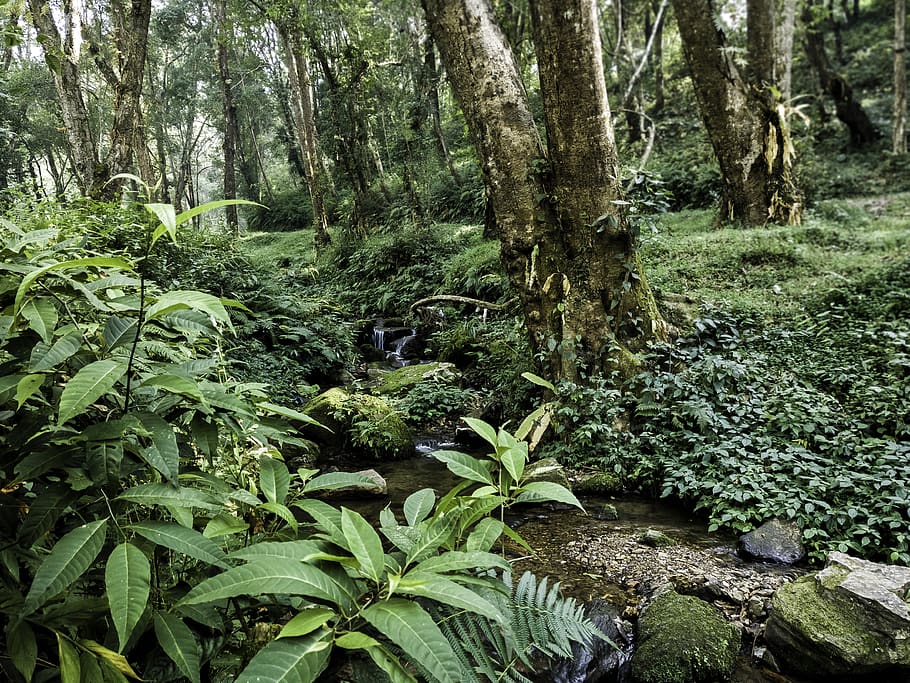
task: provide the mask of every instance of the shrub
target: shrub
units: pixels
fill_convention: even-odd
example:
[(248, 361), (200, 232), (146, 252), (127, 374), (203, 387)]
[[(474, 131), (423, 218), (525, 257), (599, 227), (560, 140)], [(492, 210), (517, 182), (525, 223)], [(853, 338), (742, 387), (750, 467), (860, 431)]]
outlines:
[(251, 209), (247, 225), (249, 230), (257, 232), (285, 232), (303, 230), (311, 228), (313, 224), (313, 215), (312, 208), (307, 191), (303, 187), (279, 193), (268, 199), (265, 206), (257, 206)]

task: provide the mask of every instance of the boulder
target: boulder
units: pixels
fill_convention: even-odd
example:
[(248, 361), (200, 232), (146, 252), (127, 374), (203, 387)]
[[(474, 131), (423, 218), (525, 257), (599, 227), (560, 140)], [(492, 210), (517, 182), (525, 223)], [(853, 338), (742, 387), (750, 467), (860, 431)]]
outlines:
[(740, 633), (717, 609), (700, 599), (668, 591), (656, 597), (640, 617), (638, 625), (638, 644), (632, 658), (632, 682), (640, 683), (711, 683), (729, 678), (734, 669), (740, 646)]
[(539, 481), (558, 483), (571, 491), (571, 486), (565, 468), (554, 458), (542, 458), (542, 459), (529, 463), (525, 469), (524, 478), (526, 482)]
[(806, 552), (801, 539), (801, 529), (794, 523), (773, 519), (740, 537), (739, 544), (741, 553), (748, 558), (785, 564), (793, 564), (805, 558)]
[(309, 426), (305, 429), (307, 437), (331, 450), (344, 451), (358, 455), (386, 457), (401, 457), (412, 455), (414, 451), (412, 432), (400, 416), (381, 397), (362, 394), (351, 393), (336, 387), (324, 392), (310, 401), (303, 410), (327, 429)]
[(622, 482), (617, 474), (610, 472), (595, 472), (582, 474), (576, 479), (573, 490), (577, 493), (603, 495), (610, 495), (622, 493), (624, 489)]
[(644, 545), (654, 548), (660, 548), (673, 546), (677, 544), (676, 541), (661, 531), (653, 529), (648, 529), (638, 537), (638, 542)]
[(457, 379), (457, 373), (454, 364), (434, 362), (432, 363), (408, 365), (391, 371), (378, 374), (375, 379), (377, 383), (371, 389), (372, 393), (382, 395), (399, 396), (420, 382), (426, 380), (437, 379), (452, 380)]
[(771, 614), (766, 626), (766, 639), (769, 649), (781, 667), (808, 678), (818, 680), (910, 680), (910, 604), (907, 599), (910, 588), (910, 568), (889, 566), (854, 558), (839, 552), (831, 552), (823, 570), (782, 586), (773, 596)]
[(584, 605), (585, 616), (604, 634), (609, 641), (595, 639), (587, 646), (573, 642), (571, 658), (557, 660), (545, 680), (555, 683), (605, 683), (610, 681), (627, 680), (630, 663), (630, 653), (632, 645), (631, 633), (627, 624), (621, 620), (617, 607), (602, 599), (595, 599)]

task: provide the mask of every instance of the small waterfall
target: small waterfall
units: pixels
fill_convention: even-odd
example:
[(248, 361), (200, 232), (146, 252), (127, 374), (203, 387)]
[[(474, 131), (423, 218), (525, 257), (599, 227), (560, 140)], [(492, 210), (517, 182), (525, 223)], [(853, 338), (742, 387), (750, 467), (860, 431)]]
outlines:
[(411, 359), (405, 359), (406, 347), (414, 342), (417, 336), (415, 329), (401, 326), (387, 327), (381, 319), (372, 330), (372, 343), (375, 348), (385, 353), (387, 360), (396, 367), (402, 367), (411, 363)]

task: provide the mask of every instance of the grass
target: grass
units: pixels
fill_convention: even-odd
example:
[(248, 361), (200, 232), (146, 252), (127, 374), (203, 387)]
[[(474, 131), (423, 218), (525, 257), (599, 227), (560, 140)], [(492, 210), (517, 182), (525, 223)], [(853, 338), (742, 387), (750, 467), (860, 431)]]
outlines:
[(800, 226), (771, 226), (759, 229), (715, 228), (713, 212), (705, 210), (689, 210), (661, 217), (658, 233), (646, 238), (643, 245), (643, 257), (648, 278), (654, 288), (662, 294), (685, 295), (701, 306), (717, 308), (771, 322), (801, 317), (807, 311), (807, 305), (823, 293), (906, 257), (910, 249), (910, 192), (876, 199), (832, 200), (818, 203)]

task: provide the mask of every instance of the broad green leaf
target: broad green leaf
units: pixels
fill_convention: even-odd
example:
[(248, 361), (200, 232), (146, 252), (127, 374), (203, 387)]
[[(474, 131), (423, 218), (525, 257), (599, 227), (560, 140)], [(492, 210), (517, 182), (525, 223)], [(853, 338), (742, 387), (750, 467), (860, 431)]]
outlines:
[(304, 636), (321, 627), (337, 614), (334, 610), (320, 607), (313, 607), (304, 609), (292, 618), (282, 629), (278, 637), (279, 638)]
[(582, 505), (571, 491), (562, 485), (554, 482), (532, 482), (521, 486), (519, 494), (515, 497), (515, 501), (519, 503), (532, 503), (546, 501), (550, 501), (562, 503), (574, 506), (582, 510), (584, 509)]
[(552, 414), (550, 404), (545, 404), (535, 410), (526, 417), (515, 432), (515, 437), (521, 440), (525, 439), (530, 435), (528, 442), (529, 450), (533, 451), (536, 447), (549, 425), (551, 420)]
[(505, 623), (505, 618), (497, 607), (475, 592), (443, 576), (433, 573), (411, 571), (401, 578), (397, 585), (396, 592), (414, 596), (428, 598), (453, 607), (474, 612), (498, 623)]
[(214, 325), (210, 316), (200, 311), (189, 309), (173, 310), (160, 318), (169, 327), (182, 333), (189, 339), (195, 339), (200, 336), (204, 336), (208, 337), (213, 336), (217, 333), (217, 329)]
[(165, 477), (167, 481), (176, 484), (179, 475), (180, 455), (175, 432), (173, 426), (156, 413), (144, 411), (132, 414), (139, 421), (153, 443), (154, 448), (143, 449), (140, 456)]
[(186, 528), (192, 529), (194, 525), (194, 519), (193, 510), (191, 507), (187, 507), (174, 505), (164, 505), (164, 507), (177, 524)]
[(154, 622), (154, 629), (159, 644), (167, 655), (174, 663), (183, 675), (190, 679), (191, 683), (201, 683), (200, 669), (201, 665), (201, 649), (193, 633), (180, 618), (172, 614), (164, 612), (160, 612), (155, 615)]
[[(53, 228), (38, 230), (33, 230), (23, 234), (17, 227), (14, 231), (17, 235), (21, 235), (19, 238), (4, 245), (6, 249), (18, 254), (23, 247), (32, 244), (38, 244), (42, 247), (47, 246), (51, 240), (55, 239), (59, 233), (59, 229)], [(3, 226), (9, 229), (13, 224), (3, 219)]]
[(209, 520), (202, 534), (207, 538), (218, 538), (244, 532), (249, 528), (249, 524), (240, 518), (230, 514), (221, 514)]
[(407, 551), (407, 563), (423, 560), (428, 554), (435, 553), (441, 545), (446, 545), (451, 540), (459, 525), (461, 516), (457, 511), (450, 511), (441, 516), (437, 516), (420, 525), (419, 532), (415, 538), (413, 546)]
[(436, 494), (434, 490), (430, 488), (424, 488), (409, 495), (405, 501), (403, 507), (405, 518), (410, 526), (415, 526), (426, 518), (431, 512), (436, 501)]
[(373, 604), (361, 611), (361, 616), (412, 659), (420, 662), (422, 667), (442, 683), (458, 683), (461, 679), (461, 667), (452, 647), (431, 617), (414, 601), (404, 599), (393, 598)]
[(432, 453), (433, 457), (446, 464), (448, 469), (458, 476), (468, 480), (493, 485), (494, 481), (490, 473), (491, 463), (483, 462), (469, 455), (455, 451), (440, 450)]
[(121, 346), (132, 344), (136, 340), (138, 333), (138, 319), (130, 317), (128, 318), (122, 318), (113, 314), (107, 321), (102, 334), (107, 350), (111, 351)]
[(80, 652), (81, 680), (82, 683), (105, 683), (105, 679), (100, 660), (91, 653), (84, 650)]
[(93, 402), (112, 389), (126, 371), (126, 365), (118, 360), (106, 359), (93, 362), (80, 369), (64, 388), (60, 398), (58, 424), (62, 425), (70, 419), (81, 414)]
[(192, 379), (172, 374), (160, 374), (143, 380), (141, 385), (143, 388), (148, 387), (158, 387), (168, 392), (188, 397), (205, 405), (205, 400), (196, 381)]
[(53, 301), (47, 298), (32, 298), (25, 302), (20, 311), (22, 316), (28, 321), (30, 329), (38, 333), (44, 343), (49, 344), (53, 337), (53, 333), (58, 321), (58, 315), (56, 307)]
[(272, 641), (256, 654), (234, 683), (311, 683), (318, 680), (327, 665), (331, 651), (331, 641), (325, 632), (319, 631), (300, 638), (283, 638)]
[(372, 526), (360, 514), (343, 507), (341, 513), (341, 525), (343, 533), (348, 542), (348, 548), (357, 560), (364, 575), (379, 583), (384, 569), (384, 556), (381, 539)]
[(130, 270), (131, 266), (128, 262), (120, 258), (104, 257), (87, 257), (54, 263), (29, 272), (21, 281), (17, 291), (14, 303), (13, 315), (18, 315), (24, 298), (33, 283), (41, 276), (51, 271), (70, 269), (80, 269), (88, 267), (111, 268)]
[(527, 444), (520, 442), (501, 453), (500, 460), (514, 481), (519, 482), (524, 473), (526, 463), (528, 459)]
[(51, 345), (42, 341), (36, 344), (31, 353), (28, 368), (30, 372), (44, 372), (54, 368), (77, 353), (81, 347), (81, 334), (77, 332), (63, 336)]
[(485, 518), (479, 522), (471, 532), (465, 542), (465, 549), (468, 551), (478, 551), (487, 552), (492, 549), (503, 533), (504, 523), (500, 520), (493, 518)]
[(336, 646), (351, 650), (360, 649), (366, 651), (377, 665), (388, 675), (392, 683), (417, 683), (417, 679), (404, 668), (398, 659), (387, 648), (374, 638), (362, 632), (355, 631), (344, 633), (336, 638), (334, 642)]
[(317, 425), (327, 429), (316, 420), (307, 414), (279, 405), (263, 401), (256, 403), (256, 407), (265, 412), (289, 419), (304, 422), (308, 424)]
[(326, 601), (338, 605), (346, 612), (352, 607), (352, 599), (343, 586), (327, 573), (313, 565), (295, 561), (272, 558), (233, 568), (203, 581), (192, 588), (179, 604), (194, 604), (210, 602), (241, 595), (256, 596), (268, 594), (285, 595), (300, 595)]
[(458, 572), (470, 569), (484, 569), (497, 568), (508, 570), (511, 566), (508, 561), (498, 555), (483, 551), (449, 551), (426, 559), (415, 566), (412, 571), (420, 573), (441, 573), (453, 571)]
[(176, 225), (181, 225), (198, 215), (227, 206), (238, 205), (257, 206), (261, 207), (262, 205), (248, 200), (238, 199), (225, 199), (210, 201), (202, 204), (182, 212), (175, 217)]
[(290, 474), (285, 464), (281, 460), (265, 455), (259, 458), (260, 474), (260, 488), (268, 501), (274, 503), (285, 504), (287, 498), (290, 482)]
[(0, 403), (5, 403), (14, 396), (16, 388), (23, 377), (23, 375), (15, 374), (17, 375), (6, 375), (0, 378)]
[(65, 535), (55, 544), (50, 554), (46, 557), (37, 571), (23, 605), (22, 615), (27, 616), (78, 580), (91, 565), (103, 547), (106, 530), (106, 518), (76, 528)]
[(203, 454), (211, 458), (217, 454), (219, 445), (218, 429), (217, 425), (205, 419), (202, 415), (197, 413), (191, 422), (190, 428), (192, 432), (193, 441)]
[(211, 540), (193, 529), (167, 522), (147, 521), (135, 524), (130, 527), (133, 531), (156, 544), (200, 561), (223, 568), (228, 568), (227, 558), (221, 548)]
[(546, 379), (542, 378), (535, 374), (528, 372), (524, 372), (521, 376), (536, 385), (540, 386), (549, 390), (556, 393), (556, 389), (554, 385)]
[(250, 545), (230, 553), (229, 558), (247, 561), (265, 560), (269, 558), (275, 558), (311, 562), (326, 555), (326, 543), (309, 540), (296, 540), (298, 541), (274, 542), (261, 542)]
[(146, 313), (146, 320), (150, 321), (163, 316), (173, 311), (184, 309), (200, 310), (231, 328), (230, 318), (220, 299), (210, 294), (193, 290), (174, 290), (162, 294), (156, 303), (149, 307)]
[(319, 527), (328, 537), (333, 542), (343, 547), (346, 546), (346, 540), (341, 527), (341, 512), (336, 508), (322, 501), (311, 499), (304, 499), (292, 504), (300, 508), (314, 519)]
[(79, 652), (77, 649), (67, 637), (58, 632), (56, 633), (58, 644), (59, 670), (61, 683), (81, 683), (81, 670)]
[(176, 213), (173, 205), (161, 203), (149, 203), (144, 205), (147, 211), (157, 217), (161, 225), (153, 234), (152, 245), (164, 234), (168, 234), (173, 244), (177, 243), (176, 235), (177, 227)]
[(375, 486), (376, 482), (375, 480), (361, 473), (353, 472), (332, 472), (319, 475), (308, 481), (304, 488), (305, 493), (316, 491), (332, 490), (354, 486), (362, 486), (364, 485)]
[(258, 505), (256, 509), (260, 511), (265, 511), (275, 515), (288, 524), (291, 528), (296, 530), (298, 526), (298, 523), (291, 510), (286, 506), (280, 503), (267, 502), (260, 505)]
[(105, 664), (111, 666), (119, 673), (138, 681), (142, 680), (132, 668), (124, 656), (107, 648), (100, 644), (92, 640), (86, 639), (82, 639), (77, 642), (80, 646), (92, 652), (98, 657), (103, 660)]
[(130, 543), (122, 543), (111, 552), (105, 568), (105, 586), (112, 619), (117, 632), (120, 652), (122, 652), (146, 608), (150, 591), (150, 565), (144, 553)]
[(26, 681), (30, 681), (36, 665), (38, 649), (34, 632), (27, 621), (9, 620), (7, 624), (6, 635), (7, 652), (17, 670), (22, 674)]
[(138, 485), (124, 492), (117, 498), (144, 505), (171, 505), (181, 507), (193, 507), (217, 512), (221, 510), (222, 505), (215, 497), (196, 489), (181, 487), (176, 487), (165, 484), (150, 483)]
[(496, 429), (484, 421), (476, 418), (465, 417), (463, 419), (470, 428), (482, 438), (495, 448), (498, 444)]
[(31, 374), (23, 377), (18, 383), (16, 392), (17, 406), (17, 410), (21, 409), (28, 399), (35, 394), (42, 385), (46, 376), (42, 374)]

